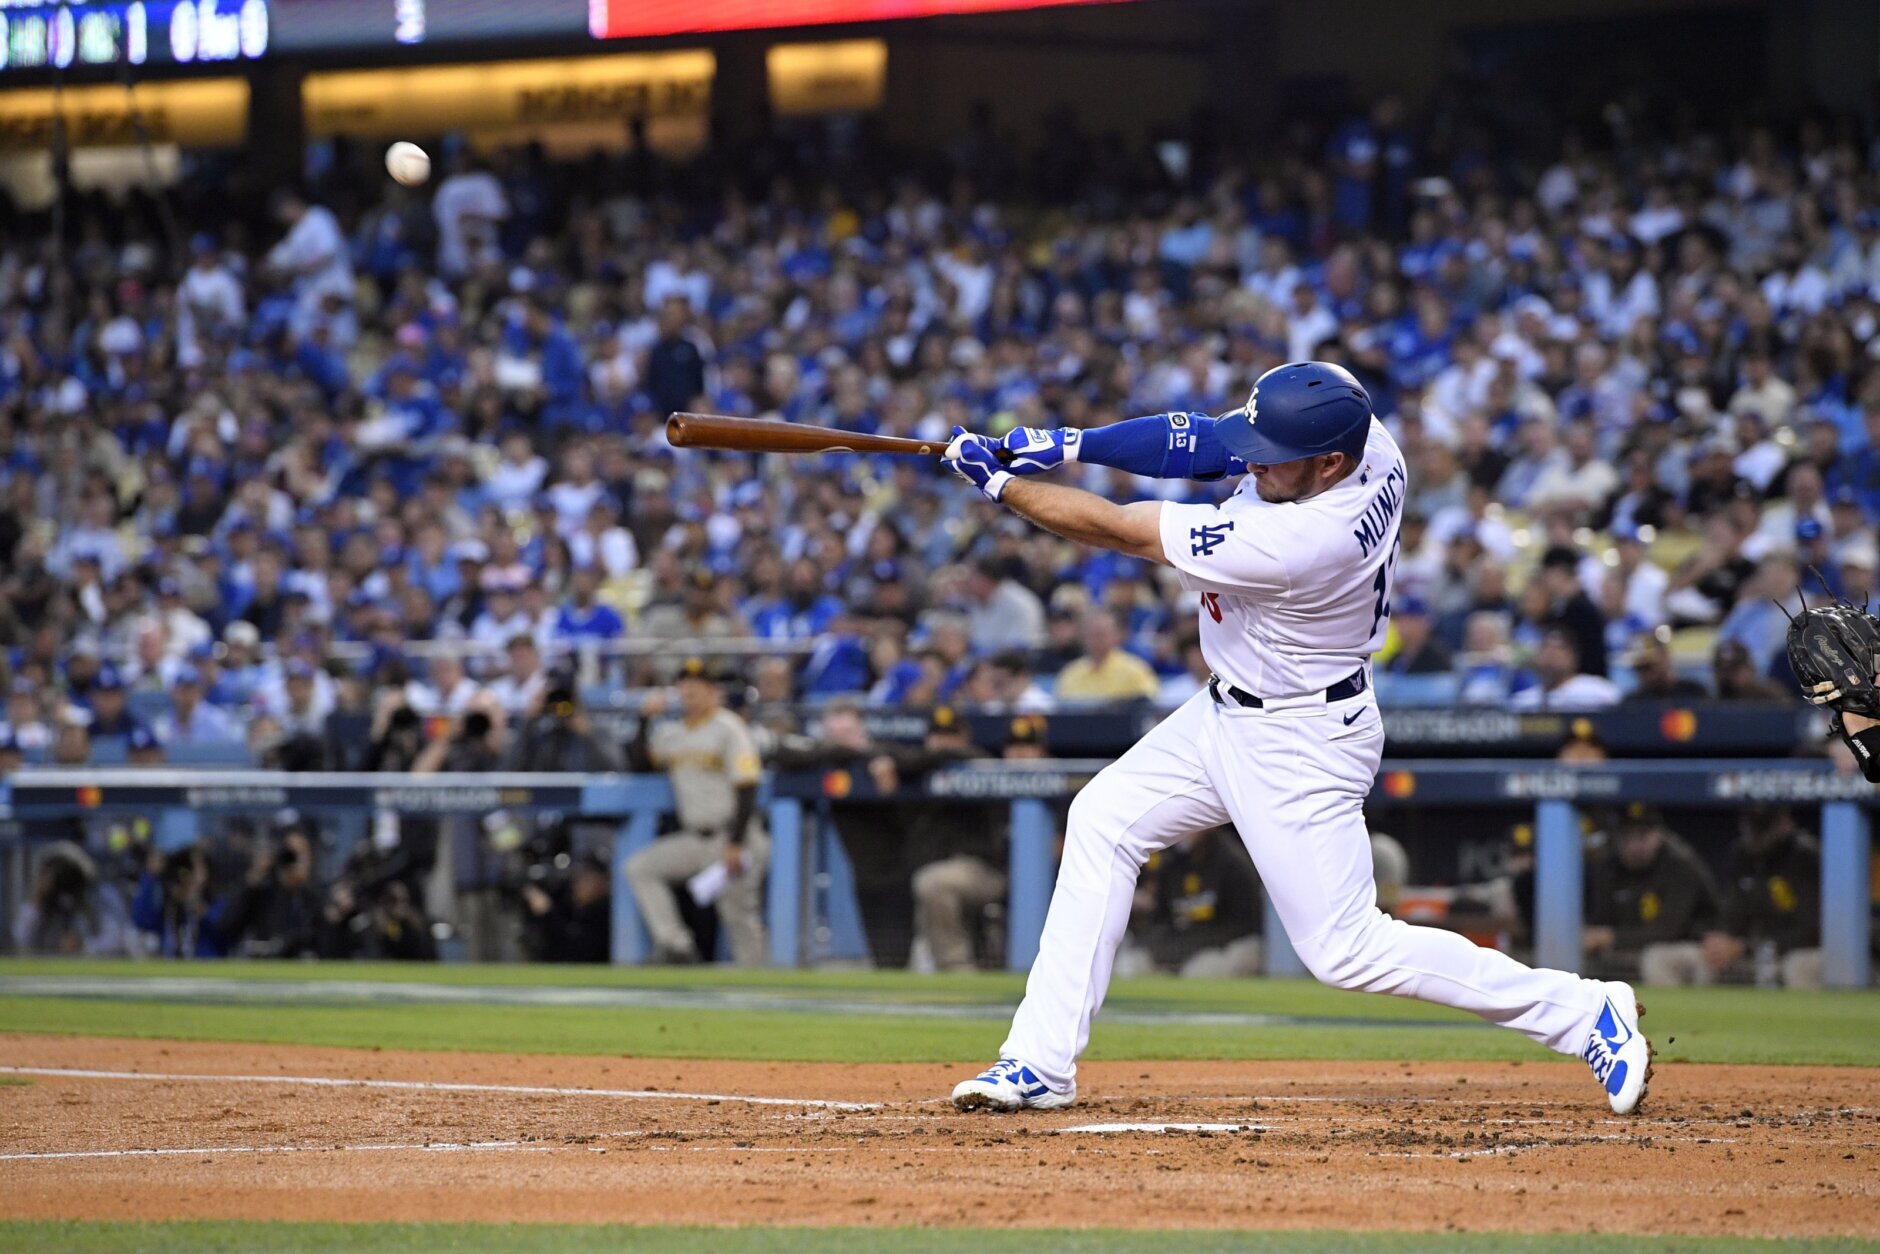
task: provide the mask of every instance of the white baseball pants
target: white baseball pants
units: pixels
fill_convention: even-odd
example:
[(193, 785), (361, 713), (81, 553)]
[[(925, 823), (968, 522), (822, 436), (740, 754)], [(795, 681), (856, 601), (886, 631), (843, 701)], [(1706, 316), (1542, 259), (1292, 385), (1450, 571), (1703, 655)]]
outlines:
[(1231, 822), (1237, 828), (1298, 955), (1317, 980), (1336, 987), (1411, 997), (1470, 1011), (1564, 1053), (1577, 1054), (1605, 997), (1604, 985), (1566, 972), (1531, 968), (1452, 932), (1395, 921), (1376, 907), (1369, 837), (1361, 808), (1380, 764), (1384, 735), (1371, 691), (1331, 704), (1320, 695), (1269, 702), (1263, 710), (1216, 704), (1204, 688), (1089, 783), (1071, 804), (1064, 853), (1036, 960), (1001, 1056), (1022, 1060), (1053, 1088), (1068, 1088), (1110, 979), (1140, 870), (1149, 856), (1186, 834)]

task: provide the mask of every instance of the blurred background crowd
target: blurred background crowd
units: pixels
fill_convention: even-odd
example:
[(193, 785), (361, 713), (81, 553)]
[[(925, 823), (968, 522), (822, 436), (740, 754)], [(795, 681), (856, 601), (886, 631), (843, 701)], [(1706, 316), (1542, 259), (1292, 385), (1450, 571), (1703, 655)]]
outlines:
[[(1224, 412), (1273, 364), (1317, 355), (1350, 364), (1411, 459), (1394, 638), (1378, 662), (1413, 698), (1589, 709), (1641, 692), (1768, 698), (1782, 691), (1778, 594), (1870, 596), (1880, 495), (1880, 213), (1873, 154), (1856, 131), (1821, 118), (1720, 133), (1629, 118), (1609, 136), (1565, 135), (1539, 168), (1437, 145), (1442, 115), (1416, 119), (1386, 98), (1310, 146), (1255, 164), (1224, 151), (1178, 178), (1151, 154), (1106, 153), (1065, 117), (1042, 152), (1007, 147), (992, 115), (937, 168), (898, 170), (891, 158), (741, 177), (701, 168), (555, 166), (531, 151), (457, 155), (428, 199), (338, 161), (305, 191), (276, 191), (266, 233), (186, 214), (174, 249), (147, 204), (83, 207), (72, 244), (14, 229), (0, 257), (0, 641), (6, 645), (6, 744), (73, 762), (107, 736), (154, 757), (176, 744), (245, 742), (258, 759), (293, 736), (315, 736), (336, 704), (374, 710), (395, 692), (420, 716), (458, 716), (483, 698), (518, 720), (534, 712), (548, 676), (589, 650), (586, 680), (659, 680), (662, 664), (630, 652), (660, 641), (757, 641), (800, 649), (801, 666), (745, 671), (767, 698), (857, 696), (879, 704), (1180, 700), (1197, 682), (1191, 609), (1153, 569), (1032, 532), (910, 458), (675, 456), (662, 437), (667, 412), (694, 409), (903, 434), (1105, 423), (1157, 411)], [(1221, 489), (1084, 468), (1078, 478), (1111, 496), (1193, 498)]]
[[(863, 125), (759, 133), (677, 162), (649, 149), (578, 159), (423, 135), (439, 164), (428, 187), (392, 184), (373, 144), (315, 142), (298, 180), (256, 182), (210, 162), (160, 197), (68, 194), (53, 216), (0, 206), (0, 774), (28, 763), (247, 764), (303, 770), (610, 770), (637, 765), (633, 714), (696, 653), (770, 761), (855, 760), (883, 781), (933, 766), (875, 750), (851, 724), (870, 709), (1037, 715), (1115, 705), (1172, 708), (1206, 682), (1190, 599), (1159, 569), (1038, 533), (917, 458), (675, 454), (662, 423), (682, 408), (936, 439), (952, 428), (1095, 427), (1147, 413), (1228, 411), (1272, 365), (1324, 357), (1354, 370), (1410, 463), (1391, 638), (1376, 662), (1382, 703), (1583, 713), (1631, 701), (1791, 701), (1777, 597), (1870, 599), (1880, 556), (1880, 142), (1849, 113), (1744, 114), (1732, 121), (1643, 86), (1591, 116), (1551, 114), (1538, 93), (1456, 71), (1415, 101), (1382, 93), (1246, 142), (1204, 112), (1183, 131), (1126, 139), (1059, 109), (1029, 141), (982, 101), (949, 143), (908, 151)], [(425, 955), (442, 880), (500, 899), (518, 922), (501, 951), (604, 957), (608, 875), (576, 833), (531, 820), (470, 835), (379, 831), (340, 882), (310, 884), (305, 825), (292, 814), (218, 852), (144, 856), (148, 841), (120, 833), (125, 916), (163, 952), (229, 952), (270, 919), (261, 951)], [(1067, 476), (1110, 497), (1208, 500), (1228, 488), (1075, 466)], [(953, 876), (949, 901), (993, 901), (1003, 886)], [(494, 848), (506, 870), (465, 871)]]

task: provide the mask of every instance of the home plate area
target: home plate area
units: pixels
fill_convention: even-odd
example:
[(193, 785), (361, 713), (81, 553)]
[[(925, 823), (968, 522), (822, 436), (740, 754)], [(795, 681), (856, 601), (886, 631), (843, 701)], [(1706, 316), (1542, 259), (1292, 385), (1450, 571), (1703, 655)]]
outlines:
[(1079, 1073), (1083, 1101), (1067, 1111), (961, 1115), (940, 1098), (966, 1068), (928, 1064), (858, 1066), (422, 1053), (0, 1035), (0, 1073), (28, 1082), (0, 1086), (0, 1213), (11, 1218), (225, 1218), (775, 1224), (1446, 1229), (1824, 1235), (1864, 1232), (1880, 1201), (1880, 1072), (1850, 1068), (1661, 1066), (1644, 1115), (1616, 1119), (1576, 1064), (1114, 1062), (1089, 1064)]

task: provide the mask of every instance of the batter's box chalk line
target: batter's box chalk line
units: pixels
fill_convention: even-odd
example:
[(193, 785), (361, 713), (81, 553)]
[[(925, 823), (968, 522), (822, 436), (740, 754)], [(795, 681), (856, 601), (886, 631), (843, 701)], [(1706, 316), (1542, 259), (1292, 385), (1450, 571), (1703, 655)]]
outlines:
[(1270, 1125), (1246, 1123), (1190, 1122), (1113, 1122), (1078, 1125), (1055, 1129), (1061, 1134), (1186, 1133), (1225, 1133), (1264, 1132), (1274, 1130)]

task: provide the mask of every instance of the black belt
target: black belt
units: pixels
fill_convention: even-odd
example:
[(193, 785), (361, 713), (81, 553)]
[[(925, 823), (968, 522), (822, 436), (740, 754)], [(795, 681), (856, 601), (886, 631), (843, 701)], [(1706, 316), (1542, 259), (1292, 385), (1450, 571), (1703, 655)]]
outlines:
[[(1230, 684), (1223, 683), (1217, 675), (1211, 675), (1208, 684), (1211, 696), (1217, 704), (1234, 704), (1244, 708), (1261, 709), (1266, 705), (1264, 700)], [(1361, 667), (1347, 678), (1332, 685), (1325, 690), (1324, 696), (1328, 703), (1348, 699), (1364, 692), (1368, 686), (1365, 670)]]

